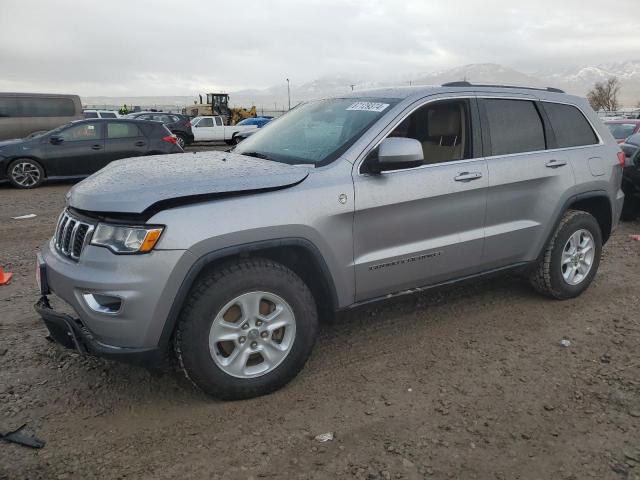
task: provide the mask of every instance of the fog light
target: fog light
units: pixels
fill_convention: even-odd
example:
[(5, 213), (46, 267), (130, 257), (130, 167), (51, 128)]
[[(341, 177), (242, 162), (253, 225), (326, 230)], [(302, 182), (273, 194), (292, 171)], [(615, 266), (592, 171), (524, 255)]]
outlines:
[(120, 312), (122, 305), (122, 299), (119, 297), (100, 294), (88, 293), (83, 293), (83, 298), (88, 307), (95, 312), (106, 314), (116, 314)]

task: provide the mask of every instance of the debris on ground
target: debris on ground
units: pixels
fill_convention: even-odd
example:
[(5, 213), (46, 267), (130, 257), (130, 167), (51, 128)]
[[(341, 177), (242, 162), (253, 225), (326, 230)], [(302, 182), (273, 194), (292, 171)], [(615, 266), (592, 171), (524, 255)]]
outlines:
[(11, 218), (15, 220), (20, 220), (34, 218), (38, 216), (35, 214), (26, 214), (21, 216), (11, 217)]
[(0, 267), (0, 285), (4, 285), (9, 284), (13, 276), (13, 273), (7, 272), (4, 271), (2, 267)]
[(4, 434), (0, 432), (0, 439), (8, 442), (17, 444), (25, 446), (32, 448), (39, 449), (45, 446), (45, 442), (41, 440), (34, 436), (28, 434), (23, 431), (26, 427), (26, 424), (24, 424), (17, 429)]
[(333, 432), (328, 432), (326, 433), (320, 434), (315, 437), (315, 440), (322, 443), (329, 441), (331, 441), (335, 438)]
[(560, 345), (563, 347), (568, 347), (572, 344), (571, 343), (568, 339), (563, 339), (560, 341)]

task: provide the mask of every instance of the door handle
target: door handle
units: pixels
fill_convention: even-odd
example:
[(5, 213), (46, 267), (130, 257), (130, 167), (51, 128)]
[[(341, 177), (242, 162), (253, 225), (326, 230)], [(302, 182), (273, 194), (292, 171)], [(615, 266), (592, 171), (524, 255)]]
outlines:
[(557, 168), (563, 166), (564, 166), (568, 163), (564, 160), (557, 160), (553, 159), (546, 162), (545, 166), (549, 168)]
[(478, 172), (461, 172), (455, 177), (454, 178), (455, 181), (462, 182), (468, 182), (482, 178), (482, 173)]
[(96, 144), (91, 147), (92, 150), (98, 150), (102, 149), (102, 146), (98, 144)]
[(135, 143), (135, 145), (141, 147), (146, 145), (147, 144), (143, 141), (139, 141)]

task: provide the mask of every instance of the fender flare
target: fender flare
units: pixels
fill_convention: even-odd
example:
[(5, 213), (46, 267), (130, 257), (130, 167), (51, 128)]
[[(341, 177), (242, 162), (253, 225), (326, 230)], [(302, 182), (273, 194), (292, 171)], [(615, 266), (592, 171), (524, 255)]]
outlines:
[(183, 280), (174, 299), (164, 324), (158, 343), (158, 348), (167, 349), (177, 323), (179, 315), (189, 292), (199, 274), (209, 265), (215, 261), (220, 259), (272, 248), (292, 246), (304, 248), (312, 255), (321, 271), (330, 297), (331, 305), (334, 311), (338, 308), (337, 294), (333, 277), (319, 249), (310, 241), (304, 238), (296, 237), (287, 237), (276, 239), (259, 241), (227, 247), (210, 252), (198, 258), (192, 265)]
[(574, 204), (579, 201), (591, 198), (604, 198), (609, 204), (611, 211), (612, 223), (613, 221), (613, 206), (606, 191), (604, 190), (595, 190), (573, 195), (566, 199), (556, 218), (548, 234), (536, 259), (536, 264), (544, 255), (546, 247), (555, 233), (564, 215), (570, 208)]

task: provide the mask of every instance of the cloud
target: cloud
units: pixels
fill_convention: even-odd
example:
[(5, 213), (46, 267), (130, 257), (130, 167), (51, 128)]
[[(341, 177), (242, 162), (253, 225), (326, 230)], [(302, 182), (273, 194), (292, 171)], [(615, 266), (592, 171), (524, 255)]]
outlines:
[(609, 62), (634, 58), (640, 50), (640, 17), (628, 14), (637, 8), (637, 0), (617, 0), (615, 8), (607, 9), (602, 1), (542, 0), (536, 2), (485, 0), (413, 1), (259, 0), (225, 1), (187, 0), (180, 2), (161, 0), (83, 0), (3, 0), (0, 21), (0, 90), (73, 92), (85, 95), (188, 95), (203, 91), (257, 88), (283, 82), (287, 76), (299, 84), (324, 75), (339, 73), (362, 79), (379, 80), (438, 70), (466, 63), (492, 62), (504, 64), (529, 72), (580, 63)]

